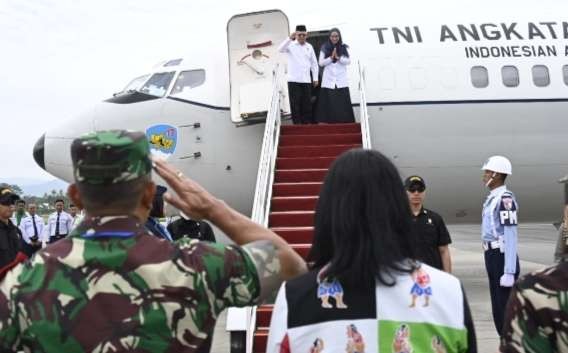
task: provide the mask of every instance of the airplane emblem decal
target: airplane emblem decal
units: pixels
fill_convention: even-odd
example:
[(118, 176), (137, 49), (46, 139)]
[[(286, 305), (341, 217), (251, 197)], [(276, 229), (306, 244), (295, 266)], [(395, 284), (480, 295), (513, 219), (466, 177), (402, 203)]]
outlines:
[(177, 128), (173, 126), (165, 124), (161, 124), (157, 125), (153, 125), (146, 129), (146, 134), (148, 141), (150, 145), (150, 149), (153, 154), (160, 157), (167, 158), (171, 156), (175, 151), (177, 145), (177, 141), (178, 133)]

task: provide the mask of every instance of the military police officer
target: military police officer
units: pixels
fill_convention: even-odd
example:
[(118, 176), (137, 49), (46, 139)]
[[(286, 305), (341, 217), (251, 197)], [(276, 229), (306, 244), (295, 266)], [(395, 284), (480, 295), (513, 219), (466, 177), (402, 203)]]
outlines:
[(498, 333), (502, 335), (504, 312), (511, 289), (519, 274), (520, 269), (517, 253), (517, 216), (518, 206), (514, 194), (506, 188), (505, 181), (507, 176), (512, 174), (512, 167), (510, 161), (502, 156), (491, 156), (482, 167), (483, 173), (483, 183), (491, 191), (483, 205), (481, 230), (486, 269), (488, 275), (494, 323)]
[(151, 180), (152, 163), (149, 157), (149, 146), (144, 132), (102, 131), (73, 140), (71, 151), (75, 183), (70, 186), (68, 192), (73, 203), (86, 211), (85, 219), (65, 238), (39, 251), (30, 262), (19, 265), (6, 275), (0, 287), (0, 350), (43, 352), (209, 352), (216, 317), (228, 306), (246, 306), (258, 303), (278, 287), (281, 275), (285, 278), (301, 274), (307, 269), (302, 258), (277, 235), (240, 214), (164, 162), (155, 161), (155, 169), (177, 194), (168, 196), (167, 201), (195, 219), (208, 218), (239, 245), (223, 245), (196, 241), (177, 244), (150, 235), (144, 226), (152, 205), (156, 185)]

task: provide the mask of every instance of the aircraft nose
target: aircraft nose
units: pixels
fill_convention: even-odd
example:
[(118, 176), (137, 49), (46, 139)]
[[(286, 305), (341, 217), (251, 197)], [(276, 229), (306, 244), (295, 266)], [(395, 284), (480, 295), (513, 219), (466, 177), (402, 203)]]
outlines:
[(43, 169), (45, 170), (45, 134), (43, 134), (38, 140), (34, 146), (33, 151), (33, 155), (34, 159), (39, 166)]

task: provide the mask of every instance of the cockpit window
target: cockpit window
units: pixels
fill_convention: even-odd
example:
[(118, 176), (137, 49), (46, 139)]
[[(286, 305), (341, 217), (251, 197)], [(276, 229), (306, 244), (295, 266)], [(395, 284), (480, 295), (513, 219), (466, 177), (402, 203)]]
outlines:
[(149, 74), (134, 78), (122, 91), (122, 92), (126, 92), (138, 90), (147, 79), (149, 76)]
[(175, 66), (179, 65), (183, 60), (184, 59), (173, 59), (168, 61), (163, 65), (164, 67)]
[(205, 82), (205, 70), (202, 69), (194, 70), (185, 71), (181, 71), (172, 89), (171, 94), (176, 94), (189, 89), (197, 87), (201, 85)]
[(151, 95), (159, 97), (163, 97), (165, 94), (173, 77), (175, 72), (167, 72), (163, 73), (157, 73), (152, 76), (144, 85), (140, 90), (140, 92)]

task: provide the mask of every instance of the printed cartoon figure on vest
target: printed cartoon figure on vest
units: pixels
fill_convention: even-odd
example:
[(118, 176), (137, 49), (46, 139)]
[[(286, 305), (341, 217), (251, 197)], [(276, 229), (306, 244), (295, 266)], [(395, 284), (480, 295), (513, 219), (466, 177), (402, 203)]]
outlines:
[(364, 353), (365, 347), (364, 341), (362, 335), (358, 331), (354, 324), (347, 325), (347, 336), (348, 340), (346, 350), (347, 353)]
[(429, 299), (432, 294), (432, 290), (430, 286), (431, 279), (429, 275), (421, 266), (416, 270), (412, 274), (412, 276), (414, 283), (410, 293), (412, 297), (412, 302), (409, 307), (416, 307), (416, 299), (421, 296), (424, 296), (424, 302), (423, 306), (426, 307), (429, 305)]
[(324, 341), (320, 338), (316, 338), (311, 347), (310, 348), (309, 353), (323, 353), (324, 345)]
[(439, 336), (435, 336), (433, 337), (432, 338), (432, 344), (433, 352), (436, 353), (447, 353), (447, 350), (442, 340)]
[(412, 353), (413, 351), (412, 347), (410, 343), (410, 329), (408, 325), (402, 324), (397, 330), (393, 342), (393, 353)]
[(339, 281), (335, 279), (329, 279), (323, 278), (325, 270), (325, 266), (320, 272), (317, 277), (318, 289), (317, 296), (321, 299), (322, 303), (322, 308), (333, 308), (333, 305), (329, 301), (329, 297), (335, 298), (336, 308), (341, 309), (345, 309), (349, 307), (343, 302), (344, 291)]

